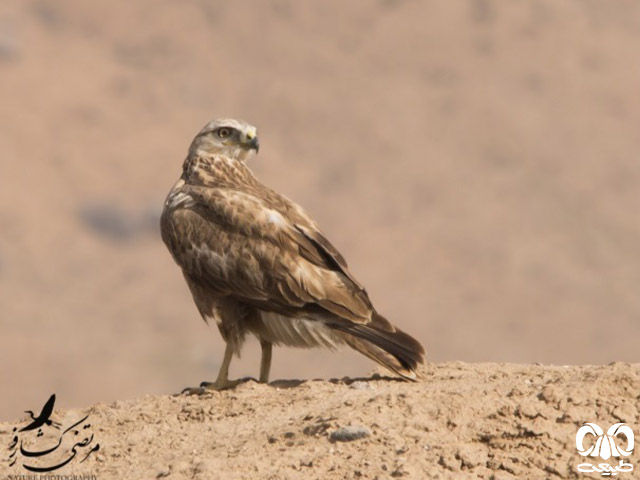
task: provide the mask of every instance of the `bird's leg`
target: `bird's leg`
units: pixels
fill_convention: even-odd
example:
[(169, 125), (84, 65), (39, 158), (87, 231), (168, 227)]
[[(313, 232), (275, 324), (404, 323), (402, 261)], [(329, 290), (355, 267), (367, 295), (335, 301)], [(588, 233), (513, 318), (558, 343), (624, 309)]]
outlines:
[(217, 384), (224, 385), (228, 383), (228, 375), (229, 367), (231, 362), (233, 351), (230, 344), (227, 342), (225, 349), (223, 360), (221, 365), (219, 371), (216, 381), (213, 383)]
[(200, 387), (190, 388), (186, 388), (181, 392), (191, 395), (197, 395), (206, 393), (209, 390), (222, 390), (234, 387), (243, 380), (237, 380), (229, 381), (228, 376), (229, 368), (233, 353), (233, 349), (231, 345), (227, 343), (224, 354), (223, 360), (219, 370), (218, 376), (214, 382), (201, 382)]
[(228, 378), (229, 367), (230, 365), (233, 353), (233, 349), (230, 343), (227, 343), (226, 346), (222, 363), (219, 370), (218, 376), (214, 382), (202, 382), (200, 387), (208, 389), (221, 390), (234, 386), (239, 382), (230, 382)]
[(260, 340), (262, 351), (259, 382), (262, 383), (268, 383), (271, 363), (272, 355), (272, 343), (264, 340)]

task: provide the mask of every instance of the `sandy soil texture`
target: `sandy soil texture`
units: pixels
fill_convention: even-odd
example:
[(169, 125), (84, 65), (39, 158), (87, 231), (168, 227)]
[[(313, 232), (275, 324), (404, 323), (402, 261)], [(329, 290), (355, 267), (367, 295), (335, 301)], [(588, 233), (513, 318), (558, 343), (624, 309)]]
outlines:
[[(108, 404), (100, 403), (82, 410), (56, 411), (51, 418), (66, 425), (88, 414), (94, 436), (100, 447), (83, 465), (71, 464), (56, 472), (95, 474), (101, 479), (124, 478), (213, 479), (421, 479), (428, 478), (485, 479), (590, 478), (577, 473), (577, 466), (586, 460), (576, 452), (575, 435), (584, 422), (598, 423), (605, 431), (610, 425), (624, 421), (637, 431), (639, 416), (640, 365), (617, 363), (606, 366), (576, 367), (451, 363), (429, 365), (422, 371), (423, 381), (414, 384), (378, 377), (324, 381), (278, 381), (268, 386), (249, 381), (232, 390), (201, 396), (150, 396)], [(14, 424), (0, 423), (0, 445), (9, 444)], [(640, 453), (625, 459), (638, 470)], [(4, 473), (18, 473), (20, 461), (10, 470), (3, 464)], [(638, 478), (626, 473), (616, 478)]]
[[(71, 408), (146, 394), (165, 394), (215, 374), (224, 348), (217, 332), (202, 323), (181, 275), (158, 236), (158, 217), (166, 194), (178, 176), (189, 142), (206, 121), (219, 116), (241, 117), (258, 126), (262, 148), (252, 167), (263, 182), (304, 206), (343, 255), (381, 313), (424, 343), (430, 361), (507, 362), (561, 364), (606, 364), (612, 361), (637, 362), (640, 333), (640, 227), (636, 206), (640, 204), (640, 121), (639, 2), (632, 0), (411, 1), (375, 0), (368, 2), (270, 0), (266, 1), (168, 0), (24, 0), (0, 2), (0, 392), (0, 420), (12, 419), (28, 405), (57, 391), (59, 407)], [(361, 376), (373, 367), (367, 359), (355, 354), (276, 349), (272, 374), (287, 378)], [(232, 367), (234, 375), (255, 375), (260, 350), (254, 343)]]

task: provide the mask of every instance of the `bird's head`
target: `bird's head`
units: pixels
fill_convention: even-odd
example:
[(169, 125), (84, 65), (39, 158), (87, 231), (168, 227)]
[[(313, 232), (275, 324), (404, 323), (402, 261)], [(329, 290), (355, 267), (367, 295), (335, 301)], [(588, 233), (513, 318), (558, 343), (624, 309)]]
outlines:
[(218, 119), (207, 123), (194, 139), (189, 149), (190, 155), (220, 155), (235, 159), (244, 162), (246, 161), (259, 150), (259, 144), (256, 127), (240, 120), (228, 119)]

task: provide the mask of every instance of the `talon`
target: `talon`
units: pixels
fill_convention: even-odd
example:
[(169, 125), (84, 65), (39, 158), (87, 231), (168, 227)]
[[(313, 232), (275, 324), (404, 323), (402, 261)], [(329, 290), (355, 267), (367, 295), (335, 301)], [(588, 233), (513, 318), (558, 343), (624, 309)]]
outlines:
[(201, 382), (199, 387), (188, 387), (182, 390), (181, 394), (194, 395), (201, 395), (215, 391), (220, 391), (229, 389), (233, 388), (239, 384), (254, 379), (250, 378), (243, 378), (243, 379), (220, 381), (211, 382), (205, 381)]
[(211, 394), (211, 390), (210, 389), (206, 389), (201, 386), (202, 387), (188, 387), (183, 389), (180, 393), (180, 395), (187, 395), (189, 396), (196, 395), (200, 396), (204, 395)]

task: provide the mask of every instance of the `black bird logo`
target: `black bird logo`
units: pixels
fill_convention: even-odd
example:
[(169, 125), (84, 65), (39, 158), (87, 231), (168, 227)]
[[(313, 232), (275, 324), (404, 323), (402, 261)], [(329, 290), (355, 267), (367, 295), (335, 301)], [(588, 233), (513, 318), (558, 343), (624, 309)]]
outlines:
[(19, 430), (21, 432), (27, 431), (34, 430), (41, 427), (45, 424), (56, 428), (60, 428), (60, 424), (51, 420), (49, 417), (51, 416), (55, 402), (56, 397), (53, 393), (43, 407), (38, 417), (35, 417), (33, 411), (25, 411), (25, 413), (28, 413), (31, 417), (33, 421), (31, 423)]

